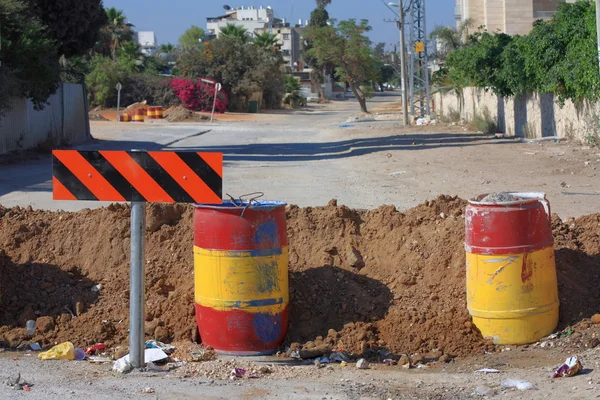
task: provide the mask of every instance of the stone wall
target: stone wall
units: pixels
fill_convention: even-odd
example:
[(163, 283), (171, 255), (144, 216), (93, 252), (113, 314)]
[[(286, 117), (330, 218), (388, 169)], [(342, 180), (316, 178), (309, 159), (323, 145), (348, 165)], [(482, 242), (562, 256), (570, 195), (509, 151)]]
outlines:
[(568, 100), (562, 108), (555, 101), (554, 95), (549, 93), (535, 94), (513, 98), (502, 98), (478, 88), (465, 88), (460, 96), (455, 93), (442, 94), (437, 93), (433, 96), (434, 100), (435, 113), (440, 117), (448, 119), (458, 119), (466, 121), (471, 121), (478, 116), (494, 122), (498, 127), (498, 131), (513, 136), (532, 138), (555, 136), (583, 142), (586, 136), (600, 129), (600, 121), (598, 117), (600, 110), (600, 105), (583, 103), (576, 104)]

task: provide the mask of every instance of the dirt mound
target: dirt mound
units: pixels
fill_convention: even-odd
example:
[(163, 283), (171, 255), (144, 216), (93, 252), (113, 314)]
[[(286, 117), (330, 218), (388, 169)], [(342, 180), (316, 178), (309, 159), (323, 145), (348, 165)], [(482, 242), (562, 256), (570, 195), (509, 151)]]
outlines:
[(163, 115), (164, 115), (166, 119), (170, 122), (178, 122), (195, 121), (199, 121), (208, 119), (208, 118), (195, 113), (187, 109), (182, 106), (176, 106), (165, 111)]
[[(367, 353), (369, 349), (388, 348), (396, 353), (426, 353), (432, 350), (465, 357), (490, 347), (471, 325), (465, 302), (463, 200), (444, 196), (404, 212), (399, 212), (391, 205), (368, 211), (357, 211), (332, 203), (324, 207), (307, 208), (289, 207), (287, 211), (290, 254), (291, 317), (287, 343), (300, 342), (308, 348), (326, 345), (357, 353)], [(101, 341), (111, 345), (126, 344), (128, 325), (129, 264), (129, 206), (112, 205), (106, 208), (73, 213), (36, 211), (20, 208), (0, 209), (0, 293), (2, 300), (0, 311), (0, 342), (15, 347), (23, 340), (28, 340), (24, 327), (26, 320), (38, 317), (38, 330), (32, 339), (46, 345), (69, 339), (81, 347)], [(146, 334), (162, 341), (189, 341), (196, 336), (193, 302), (192, 206), (152, 204), (147, 211), (146, 260)], [(600, 215), (593, 215), (563, 222), (554, 217), (553, 226), (556, 238), (556, 255), (561, 297), (561, 327), (589, 317), (600, 310), (600, 297), (597, 293), (600, 263)]]

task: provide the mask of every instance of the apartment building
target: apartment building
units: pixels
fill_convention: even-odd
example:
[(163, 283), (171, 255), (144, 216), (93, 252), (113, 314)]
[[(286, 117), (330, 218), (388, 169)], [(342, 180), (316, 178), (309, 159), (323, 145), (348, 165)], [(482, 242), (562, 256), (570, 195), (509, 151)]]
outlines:
[(529, 33), (533, 26), (533, 22), (539, 19), (548, 19), (553, 16), (561, 2), (574, 2), (577, 0), (456, 0), (455, 14), (455, 18), (457, 25), (468, 19), (472, 19), (474, 28), (484, 26), (490, 32), (500, 31), (509, 34), (525, 34)]
[(208, 39), (220, 37), (222, 27), (223, 28), (228, 24), (234, 24), (245, 28), (250, 36), (266, 32), (270, 32), (276, 35), (279, 41), (280, 48), (285, 62), (286, 69), (291, 71), (300, 60), (301, 33), (303, 26), (301, 20), (298, 25), (294, 26), (282, 19), (277, 18), (274, 11), (271, 7), (242, 7), (226, 10), (225, 14), (221, 16), (207, 18), (207, 29), (206, 31)]

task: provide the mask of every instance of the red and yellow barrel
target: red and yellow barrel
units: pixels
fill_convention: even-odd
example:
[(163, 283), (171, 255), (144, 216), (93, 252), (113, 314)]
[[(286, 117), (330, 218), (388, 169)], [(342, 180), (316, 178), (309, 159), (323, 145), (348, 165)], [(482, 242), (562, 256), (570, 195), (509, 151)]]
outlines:
[(558, 289), (551, 223), (550, 206), (543, 193), (510, 193), (509, 201), (499, 202), (486, 202), (487, 195), (481, 195), (469, 201), (465, 214), (466, 224), (466, 241), (467, 306), (475, 325), (483, 335), (497, 344), (523, 344), (532, 343), (553, 332), (557, 327), (559, 315)]
[(154, 119), (156, 118), (155, 107), (154, 107), (151, 106), (147, 108), (147, 115), (148, 119)]
[(132, 119), (130, 115), (126, 113), (124, 114), (119, 114), (117, 117), (117, 121), (124, 122), (131, 122)]
[(160, 119), (164, 118), (164, 108), (161, 106), (156, 106), (155, 109), (155, 118)]
[(196, 319), (203, 344), (214, 348), (218, 353), (237, 355), (262, 355), (274, 353), (285, 337), (288, 325), (289, 299), (288, 272), (288, 253), (285, 208), (285, 203), (275, 202), (248, 203), (237, 202), (226, 202), (221, 205), (196, 205), (194, 221), (194, 266)]
[(146, 112), (144, 108), (140, 108), (136, 110), (135, 111), (133, 119), (134, 122), (144, 122), (144, 119)]

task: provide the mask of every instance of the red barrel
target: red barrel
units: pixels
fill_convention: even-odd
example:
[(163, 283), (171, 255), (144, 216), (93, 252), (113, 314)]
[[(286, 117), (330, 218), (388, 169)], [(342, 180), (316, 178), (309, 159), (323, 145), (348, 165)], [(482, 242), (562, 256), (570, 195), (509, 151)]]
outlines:
[(557, 325), (559, 304), (551, 222), (550, 206), (543, 193), (504, 193), (494, 196), (482, 195), (470, 200), (465, 215), (466, 227), (467, 307), (482, 335), (497, 344), (521, 344), (532, 343), (553, 332)]
[(194, 224), (194, 270), (196, 319), (203, 344), (213, 347), (217, 353), (239, 355), (261, 355), (274, 353), (282, 342), (287, 332), (289, 307), (288, 266), (288, 253), (285, 208), (285, 202), (263, 202), (250, 204), (246, 202), (226, 202), (221, 205), (196, 205)]

